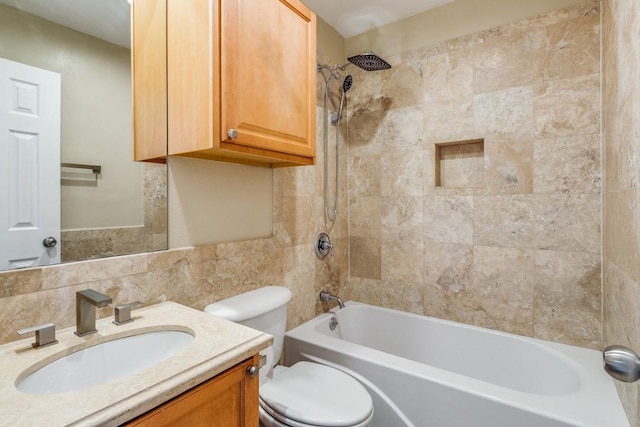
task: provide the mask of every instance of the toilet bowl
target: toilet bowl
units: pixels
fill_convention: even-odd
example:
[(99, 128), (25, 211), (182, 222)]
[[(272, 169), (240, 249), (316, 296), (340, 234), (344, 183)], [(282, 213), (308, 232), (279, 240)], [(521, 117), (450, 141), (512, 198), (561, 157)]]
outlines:
[(286, 308), (291, 296), (290, 291), (285, 287), (268, 286), (251, 291), (208, 305), (203, 311), (262, 331), (274, 336), (274, 344), (260, 353), (267, 358), (267, 363), (260, 369), (259, 410), (261, 426), (271, 427), (369, 427), (373, 418), (373, 401), (364, 387), (352, 377), (338, 369), (311, 362), (299, 362), (288, 368), (277, 365), (282, 352), (286, 320)]
[(373, 417), (372, 401), (368, 393), (358, 381), (346, 374), (336, 369), (315, 363), (307, 362), (299, 362), (291, 367), (276, 371), (274, 378), (260, 385), (260, 410), (262, 424), (266, 427), (300, 427), (323, 426), (364, 427), (369, 426)]

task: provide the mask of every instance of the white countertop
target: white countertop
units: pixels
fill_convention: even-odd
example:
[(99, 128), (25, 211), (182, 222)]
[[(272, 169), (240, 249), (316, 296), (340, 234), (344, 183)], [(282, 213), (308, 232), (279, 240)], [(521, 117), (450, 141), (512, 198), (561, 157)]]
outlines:
[[(79, 337), (74, 334), (75, 327), (57, 331), (58, 344), (38, 349), (31, 348), (34, 337), (0, 346), (0, 425), (5, 426), (116, 426), (146, 412), (248, 358), (271, 344), (272, 336), (172, 302), (166, 302), (132, 311), (133, 322), (118, 327), (112, 323), (113, 317), (104, 318), (95, 322), (98, 332), (84, 337)], [(174, 356), (140, 372), (124, 378), (73, 392), (43, 395), (34, 395), (21, 392), (15, 388), (16, 379), (27, 371), (32, 371), (63, 356), (93, 345), (142, 332), (170, 329), (172, 327), (192, 333), (196, 338), (183, 350)]]

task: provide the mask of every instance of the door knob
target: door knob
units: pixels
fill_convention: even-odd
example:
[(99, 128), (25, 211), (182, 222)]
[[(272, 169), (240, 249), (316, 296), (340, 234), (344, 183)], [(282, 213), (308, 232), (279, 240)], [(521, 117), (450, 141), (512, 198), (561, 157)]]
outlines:
[(57, 245), (57, 241), (54, 237), (50, 236), (44, 239), (42, 243), (44, 247), (50, 248), (54, 247)]

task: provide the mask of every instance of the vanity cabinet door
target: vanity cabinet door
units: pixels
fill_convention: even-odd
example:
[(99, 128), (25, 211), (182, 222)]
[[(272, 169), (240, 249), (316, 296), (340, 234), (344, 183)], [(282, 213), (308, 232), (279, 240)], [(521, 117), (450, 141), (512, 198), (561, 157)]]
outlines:
[(257, 375), (252, 379), (247, 372), (248, 368), (258, 364), (258, 356), (256, 355), (206, 382), (182, 394), (162, 405), (124, 425), (128, 427), (161, 427), (165, 426), (182, 427), (257, 427), (259, 423), (258, 406), (258, 388), (259, 380)]
[(316, 16), (299, 0), (167, 0), (167, 55), (168, 125), (169, 154), (268, 166), (309, 165), (315, 162)]

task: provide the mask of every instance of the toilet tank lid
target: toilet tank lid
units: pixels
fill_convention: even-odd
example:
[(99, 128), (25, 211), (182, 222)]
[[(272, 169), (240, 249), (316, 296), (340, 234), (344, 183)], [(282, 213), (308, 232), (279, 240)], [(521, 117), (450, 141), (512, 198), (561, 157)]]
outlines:
[(208, 313), (231, 321), (238, 322), (244, 321), (255, 317), (273, 310), (287, 303), (291, 297), (291, 292), (288, 288), (277, 286), (269, 286), (250, 291), (210, 304), (205, 307), (204, 311)]

